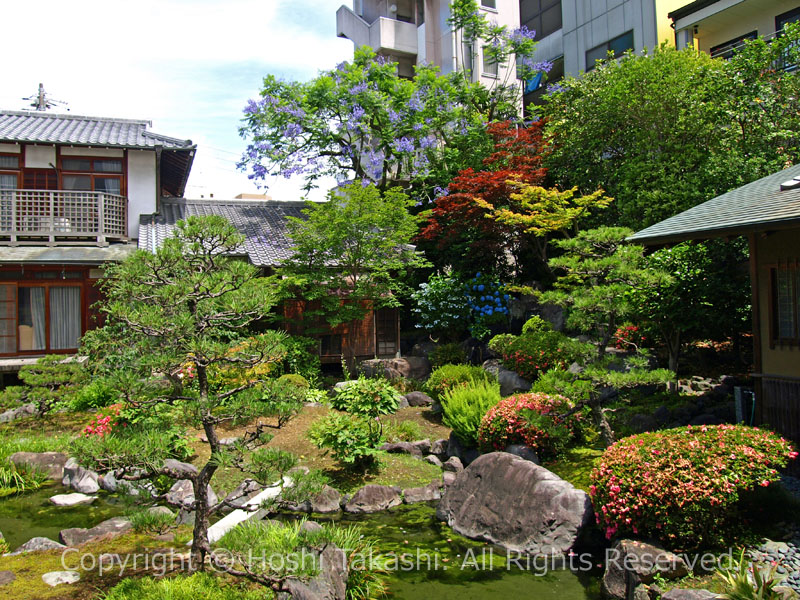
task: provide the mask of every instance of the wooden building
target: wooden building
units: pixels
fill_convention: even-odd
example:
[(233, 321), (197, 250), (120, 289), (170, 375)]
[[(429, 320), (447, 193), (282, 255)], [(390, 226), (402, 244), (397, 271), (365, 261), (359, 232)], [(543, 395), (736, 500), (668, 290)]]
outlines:
[[(240, 254), (268, 274), (292, 254), (292, 244), (286, 225), (288, 217), (303, 217), (304, 202), (237, 200), (189, 200), (182, 198), (164, 198), (160, 204), (160, 213), (141, 217), (139, 231), (139, 247), (153, 251), (169, 236), (178, 221), (194, 215), (218, 215), (227, 218), (245, 238)], [(292, 334), (308, 336), (318, 340), (320, 357), (323, 363), (340, 363), (343, 358), (351, 364), (363, 359), (396, 357), (400, 349), (399, 312), (392, 308), (374, 309), (365, 305), (366, 314), (363, 319), (329, 328), (307, 315), (319, 307), (302, 299), (284, 302), (283, 311), (287, 331)]]
[(800, 165), (796, 165), (729, 192), (634, 234), (629, 240), (647, 245), (664, 245), (692, 239), (699, 240), (717, 237), (726, 238), (743, 235), (749, 239), (753, 329), (754, 337), (754, 363), (755, 413), (757, 423), (769, 427), (800, 444)]

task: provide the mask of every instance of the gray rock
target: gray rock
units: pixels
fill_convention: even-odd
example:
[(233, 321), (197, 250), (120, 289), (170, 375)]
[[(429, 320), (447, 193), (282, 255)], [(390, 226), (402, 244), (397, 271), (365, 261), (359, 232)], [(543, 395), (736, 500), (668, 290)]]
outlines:
[(42, 581), (52, 587), (64, 584), (73, 584), (80, 580), (80, 574), (76, 571), (52, 571), (54, 572), (49, 572), (42, 575)]
[(436, 481), (424, 487), (408, 488), (403, 491), (403, 501), (408, 504), (423, 502), (430, 502), (440, 500), (441, 496), (441, 487), (440, 482)]
[(448, 450), (448, 445), (449, 443), (447, 439), (440, 439), (432, 443), (431, 449), (431, 453), (439, 457), (440, 458), (444, 457), (446, 458)]
[(423, 455), (429, 454), (432, 446), (430, 440), (426, 439), (418, 440), (411, 443), (418, 448)]
[(36, 407), (34, 403), (29, 403), (0, 413), (0, 423), (7, 423), (21, 418), (30, 416), (36, 413)]
[(96, 496), (91, 496), (80, 493), (72, 493), (68, 494), (63, 494), (55, 495), (49, 498), (49, 501), (56, 506), (65, 507), (81, 505), (86, 504), (90, 504), (96, 500)]
[(539, 465), (540, 461), (536, 452), (531, 448), (525, 445), (518, 444), (514, 444), (508, 446), (504, 451), (508, 453), (519, 457), (525, 460), (531, 461), (535, 464)]
[(76, 546), (103, 537), (111, 539), (131, 530), (131, 523), (127, 518), (121, 517), (115, 517), (102, 522), (96, 526), (89, 529), (81, 528), (72, 528), (61, 530), (59, 534), (59, 541), (67, 546)]
[(173, 517), (175, 517), (175, 513), (167, 507), (163, 506), (153, 506), (146, 511), (151, 514), (158, 515), (163, 515)]
[(64, 486), (83, 494), (92, 494), (97, 493), (100, 489), (98, 481), (99, 475), (95, 472), (80, 466), (74, 458), (70, 458), (64, 466), (62, 482)]
[(456, 473), (452, 472), (446, 472), (443, 472), (442, 477), (443, 485), (446, 487), (450, 486), (456, 479)]
[(306, 521), (301, 524), (300, 531), (311, 533), (322, 531), (323, 527), (319, 523), (312, 521)]
[(401, 396), (398, 402), (397, 410), (408, 408), (410, 407), (410, 405), (406, 397), (405, 396)]
[(448, 459), (442, 466), (444, 470), (449, 472), (458, 473), (464, 470), (464, 466), (459, 458), (454, 456)]
[(688, 574), (688, 567), (682, 558), (662, 548), (639, 541), (629, 540), (618, 540), (606, 555), (606, 569), (602, 582), (602, 590), (605, 597), (623, 599), (630, 597), (636, 587), (641, 584), (651, 584), (657, 574), (668, 580), (679, 578)]
[(717, 594), (715, 594), (709, 591), (701, 589), (682, 589), (674, 588), (663, 595), (661, 600), (709, 600), (718, 598)]
[(723, 421), (717, 417), (711, 414), (701, 414), (691, 419), (690, 424), (694, 426), (701, 425), (718, 425), (723, 423)]
[(457, 457), (461, 461), (463, 465), (467, 465), (477, 458), (481, 454), (476, 448), (468, 448), (464, 447), (458, 438), (455, 433), (451, 433), (448, 443), (448, 449), (447, 451), (448, 457)]
[(349, 381), (344, 381), (338, 382), (334, 385), (334, 389), (344, 389), (357, 381), (354, 380), (347, 380)]
[(433, 403), (433, 399), (426, 394), (420, 391), (414, 391), (404, 395), (409, 405), (413, 407), (427, 406), (431, 406)]
[(424, 459), (431, 464), (440, 468), (444, 465), (443, 464), (441, 460), (435, 455), (431, 454)]
[(653, 416), (660, 427), (669, 422), (671, 417), (669, 409), (665, 406), (661, 405), (653, 412)]
[(437, 344), (431, 341), (425, 341), (416, 343), (412, 348), (409, 354), (410, 356), (414, 356), (427, 358), (430, 354), (437, 346)]
[[(191, 505), (195, 500), (193, 485), (190, 480), (184, 479), (176, 482), (170, 489), (165, 496), (167, 503), (187, 509), (190, 509)], [(209, 507), (214, 505), (219, 501), (212, 488), (208, 485), (208, 497)]]
[[(235, 507), (240, 507), (265, 488), (253, 479), (246, 479), (225, 497), (225, 500)], [(221, 514), (227, 514), (236, 509), (226, 505), (221, 508)]]
[(396, 453), (409, 454), (417, 458), (422, 458), (423, 454), (421, 450), (417, 446), (410, 442), (395, 442), (393, 443), (385, 443), (378, 448), (389, 453)]
[(629, 423), (630, 428), (636, 433), (642, 433), (656, 430), (659, 424), (658, 421), (654, 415), (644, 414), (635, 414), (630, 418)]
[(175, 459), (166, 459), (162, 467), (169, 470), (172, 477), (176, 479), (188, 479), (198, 474), (198, 469), (189, 463), (179, 461)]
[(12, 571), (8, 570), (0, 571), (0, 586), (6, 585), (11, 583), (16, 580), (16, 575)]
[(344, 506), (344, 511), (348, 513), (370, 513), (382, 511), (402, 504), (401, 489), (395, 486), (386, 486), (369, 484), (360, 489), (348, 500)]
[(9, 461), (17, 467), (21, 469), (30, 468), (39, 470), (47, 474), (48, 478), (52, 480), (62, 480), (64, 468), (68, 458), (66, 454), (58, 452), (45, 452), (41, 453), (27, 452), (17, 452), (9, 456)]
[(471, 538), (492, 542), (516, 552), (549, 555), (563, 554), (575, 546), (583, 532), (592, 520), (593, 514), (591, 502), (587, 494), (540, 466), (507, 453), (490, 453), (481, 456), (455, 477), (437, 508), (437, 517), (445, 522), (458, 533)]
[(364, 361), (360, 363), (360, 368), (363, 374), (368, 377), (385, 377), (389, 379), (408, 378), (406, 379), (424, 380), (430, 375), (431, 369), (431, 365), (427, 358), (418, 356), (408, 356), (408, 357), (389, 359), (373, 359)]
[(345, 600), (348, 576), (347, 557), (342, 550), (332, 545), (327, 545), (319, 555), (319, 574), (312, 579), (304, 581), (290, 577), (285, 583), (286, 593), (281, 592), (276, 597), (280, 600)]
[(339, 512), (341, 500), (341, 495), (339, 491), (327, 485), (326, 484), (318, 495), (311, 499), (310, 504), (312, 513), (323, 514), (327, 514)]
[(14, 550), (10, 555), (16, 555), (28, 552), (46, 551), (56, 549), (63, 549), (65, 546), (48, 538), (42, 537), (34, 537), (29, 540)]
[(482, 368), (486, 371), (496, 376), (500, 386), (500, 391), (502, 396), (508, 396), (518, 392), (525, 392), (531, 390), (531, 383), (524, 379), (514, 372), (504, 368), (498, 359), (490, 359), (483, 363)]
[(195, 521), (195, 511), (188, 510), (183, 508), (179, 508), (176, 520), (176, 525), (194, 525)]
[(99, 475), (98, 480), (99, 485), (102, 489), (111, 493), (115, 493), (119, 490), (119, 486), (120, 482), (116, 477), (114, 471), (110, 471), (107, 473)]

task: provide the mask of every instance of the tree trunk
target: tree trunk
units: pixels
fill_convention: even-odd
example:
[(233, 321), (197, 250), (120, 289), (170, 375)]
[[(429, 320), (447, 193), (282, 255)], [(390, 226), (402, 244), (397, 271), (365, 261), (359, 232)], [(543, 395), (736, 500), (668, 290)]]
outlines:
[(674, 394), (678, 394), (677, 377), (677, 372), (679, 361), (681, 345), (681, 340), (680, 331), (677, 330), (673, 332), (665, 334), (664, 337), (668, 352), (668, 369), (674, 373), (675, 373), (675, 379), (671, 380), (668, 385), (669, 391)]
[(589, 404), (594, 422), (597, 427), (601, 437), (604, 443), (607, 447), (612, 445), (616, 441), (614, 432), (606, 416), (602, 406), (607, 399), (613, 396), (614, 390), (609, 391), (607, 387), (599, 393), (592, 393), (589, 400)]
[[(210, 506), (208, 491), (210, 482), (218, 466), (209, 461), (192, 481), (195, 499), (195, 521), (193, 531), (193, 538), (191, 550), (193, 569), (203, 570), (206, 556), (211, 552), (208, 536)], [(219, 446), (216, 432), (213, 424), (209, 422), (203, 422), (204, 430), (212, 450), (212, 459)]]

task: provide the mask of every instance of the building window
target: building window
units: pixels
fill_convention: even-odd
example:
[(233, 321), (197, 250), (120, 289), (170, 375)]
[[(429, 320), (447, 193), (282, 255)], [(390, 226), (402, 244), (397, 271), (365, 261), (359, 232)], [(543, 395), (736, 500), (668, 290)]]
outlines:
[(795, 262), (771, 268), (770, 273), (771, 295), (771, 344), (786, 344), (797, 345), (800, 341), (800, 269), (796, 260)]
[(325, 335), (320, 338), (320, 356), (342, 356), (342, 334), (332, 334), (330, 335)]
[(471, 75), (474, 69), (474, 51), (472, 43), (462, 43), (463, 63), (463, 67), (466, 74)]
[(31, 352), (72, 351), (76, 350), (83, 330), (82, 323), (82, 285), (66, 285), (60, 284), (0, 284), (0, 353), (11, 354), (18, 352)]
[(63, 190), (90, 191), (103, 192), (118, 195), (122, 195), (122, 182), (123, 164), (121, 159), (82, 158), (61, 158), (61, 184)]
[(481, 0), (481, 6), (484, 8), (495, 10), (497, 9), (496, 4), (496, 0)]
[(746, 34), (742, 35), (710, 48), (710, 54), (712, 58), (719, 58), (728, 59), (732, 57), (735, 50), (742, 46), (747, 40), (753, 40), (757, 38), (758, 34), (757, 29)]
[(20, 156), (16, 154), (0, 154), (0, 170), (5, 169), (19, 169)]
[(541, 73), (533, 79), (524, 81), (523, 101), (526, 107), (530, 104), (542, 104), (542, 98), (546, 93), (548, 86), (553, 84), (563, 79), (564, 75), (564, 57), (560, 56), (552, 60), (552, 68), (545, 76)]
[(796, 22), (800, 21), (800, 7), (794, 9), (781, 14), (775, 17), (775, 31), (778, 32), (782, 30), (787, 24)]
[(634, 40), (633, 31), (629, 31), (591, 49), (586, 52), (586, 72), (590, 71), (595, 67), (598, 60), (602, 61), (609, 58), (609, 52), (613, 58), (617, 58), (625, 52), (634, 48)]
[(535, 39), (539, 40), (561, 29), (562, 29), (562, 4), (560, 0), (521, 0), (520, 5), (520, 21), (521, 25), (526, 27), (536, 33)]
[(376, 351), (379, 357), (391, 356), (396, 354), (398, 350), (398, 314), (396, 309), (384, 309), (375, 310)]
[(491, 48), (485, 45), (482, 49), (482, 74), (491, 77), (498, 77), (498, 64), (494, 57), (491, 54)]

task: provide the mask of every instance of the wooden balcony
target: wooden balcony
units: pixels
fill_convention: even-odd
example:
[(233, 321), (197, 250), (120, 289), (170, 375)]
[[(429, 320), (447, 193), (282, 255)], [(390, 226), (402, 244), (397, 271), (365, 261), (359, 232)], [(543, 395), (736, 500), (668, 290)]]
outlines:
[(127, 241), (127, 197), (101, 192), (61, 190), (0, 190), (0, 245), (12, 246), (23, 245), (107, 245), (109, 241)]

